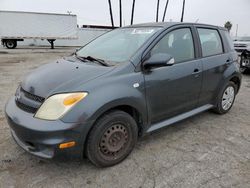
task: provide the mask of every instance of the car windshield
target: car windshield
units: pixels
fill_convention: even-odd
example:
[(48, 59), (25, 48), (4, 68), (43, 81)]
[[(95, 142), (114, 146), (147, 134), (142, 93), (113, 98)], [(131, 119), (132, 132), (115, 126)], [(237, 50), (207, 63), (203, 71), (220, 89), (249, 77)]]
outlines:
[(157, 31), (161, 28), (159, 27), (141, 27), (137, 28), (124, 28), (116, 29), (101, 36), (91, 42), (82, 48), (78, 51), (77, 51), (76, 55), (80, 57), (87, 57), (89, 56), (107, 61), (110, 61), (115, 64), (129, 60), (134, 53), (141, 47), (143, 43)]
[(250, 37), (241, 37), (237, 40), (240, 41), (250, 41)]

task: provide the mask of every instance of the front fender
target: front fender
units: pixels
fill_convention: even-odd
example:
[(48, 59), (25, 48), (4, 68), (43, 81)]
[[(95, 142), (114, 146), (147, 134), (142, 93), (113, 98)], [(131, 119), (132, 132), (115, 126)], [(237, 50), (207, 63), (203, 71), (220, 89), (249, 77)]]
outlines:
[[(140, 114), (144, 123), (148, 122), (147, 121), (147, 109), (145, 95), (144, 82), (143, 77), (138, 75), (133, 78), (131, 75), (128, 79), (119, 78), (124, 81), (119, 81), (119, 79), (114, 82), (108, 84), (106, 83), (95, 85), (91, 88), (87, 97), (76, 105), (75, 107), (62, 118), (62, 121), (67, 122), (81, 122), (94, 121), (98, 118), (105, 112), (109, 110), (118, 106), (125, 105), (131, 106), (137, 110)], [(133, 87), (135, 80), (139, 85), (139, 87)]]

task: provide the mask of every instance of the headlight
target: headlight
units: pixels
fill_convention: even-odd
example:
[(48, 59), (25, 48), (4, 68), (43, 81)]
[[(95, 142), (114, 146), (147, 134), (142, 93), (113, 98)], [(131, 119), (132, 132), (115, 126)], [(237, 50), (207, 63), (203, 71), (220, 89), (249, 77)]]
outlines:
[(78, 92), (76, 93), (71, 93), (57, 94), (50, 97), (44, 102), (38, 110), (35, 115), (36, 118), (48, 120), (56, 120), (63, 116), (64, 115), (75, 105), (80, 101), (87, 96), (88, 93), (84, 92)]

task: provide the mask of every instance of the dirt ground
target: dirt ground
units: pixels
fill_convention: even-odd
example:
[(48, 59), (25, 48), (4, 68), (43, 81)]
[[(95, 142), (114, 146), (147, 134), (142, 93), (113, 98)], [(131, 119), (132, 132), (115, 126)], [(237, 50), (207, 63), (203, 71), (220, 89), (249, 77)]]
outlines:
[(13, 95), (18, 84), (27, 73), (39, 66), (61, 57), (68, 55), (75, 50), (72, 48), (56, 48), (54, 51), (46, 48), (34, 48), (36, 49), (22, 47), (22, 48), (11, 50), (0, 48), (0, 159), (0, 188), (11, 187), (68, 187), (104, 187), (109, 188), (118, 187), (145, 188), (155, 187), (159, 188), (172, 187), (194, 188), (203, 187), (209, 187), (213, 188), (222, 187), (238, 187), (245, 188), (250, 187), (250, 75), (244, 75), (241, 89), (235, 102), (234, 106), (228, 114), (222, 116), (209, 112), (204, 113), (163, 129), (139, 140), (139, 141), (131, 155), (121, 163), (113, 167), (101, 169), (94, 166), (86, 160), (79, 162), (73, 162), (67, 161), (63, 162), (47, 161), (41, 160), (23, 151), (13, 140), (10, 135), (10, 131), (4, 116), (4, 106), (9, 97)]

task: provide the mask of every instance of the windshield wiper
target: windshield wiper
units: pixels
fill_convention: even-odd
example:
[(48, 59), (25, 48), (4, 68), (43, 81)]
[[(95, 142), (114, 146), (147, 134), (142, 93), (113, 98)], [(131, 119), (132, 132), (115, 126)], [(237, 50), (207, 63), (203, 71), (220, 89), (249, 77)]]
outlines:
[(83, 57), (86, 59), (90, 61), (95, 61), (99, 63), (104, 66), (111, 66), (106, 62), (105, 61), (105, 60), (97, 58), (90, 56), (86, 56), (88, 57)]
[(76, 54), (74, 54), (77, 59), (81, 61), (84, 61), (85, 63), (85, 59), (82, 58), (75, 53)]
[(87, 60), (93, 62), (91, 61), (95, 61), (104, 66), (110, 66), (108, 63), (101, 59), (95, 58), (91, 56), (84, 57), (80, 56), (79, 56), (76, 54), (75, 53), (76, 58), (77, 58), (82, 61), (86, 61)]

